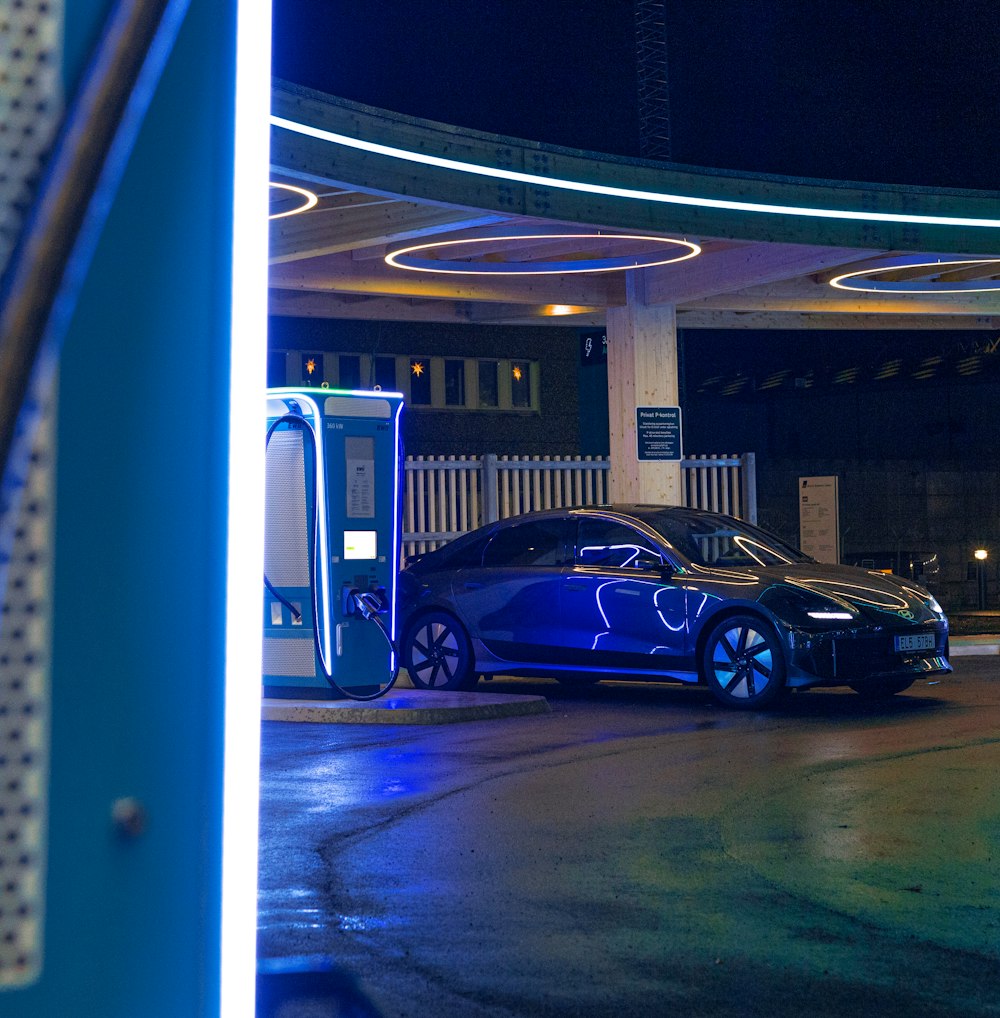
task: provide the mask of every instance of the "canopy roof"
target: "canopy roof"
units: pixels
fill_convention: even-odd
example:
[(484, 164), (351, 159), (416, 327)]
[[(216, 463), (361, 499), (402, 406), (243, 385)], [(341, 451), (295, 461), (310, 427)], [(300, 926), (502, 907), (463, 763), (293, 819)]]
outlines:
[[(796, 179), (705, 170), (546, 146), (405, 117), (276, 81), (272, 90), (272, 182), (309, 191), (317, 200), (312, 207), (290, 215), (308, 196), (273, 187), (270, 304), (273, 314), (325, 318), (601, 325), (607, 308), (626, 303), (624, 265), (643, 265), (700, 250), (695, 257), (640, 269), (647, 304), (675, 304), (681, 328), (998, 328), (1000, 316), (1000, 193)], [(435, 248), (400, 256), (420, 270), (387, 264), (385, 257), (402, 247), (430, 244)], [(862, 270), (865, 276), (841, 284), (875, 291), (836, 288), (830, 279)]]

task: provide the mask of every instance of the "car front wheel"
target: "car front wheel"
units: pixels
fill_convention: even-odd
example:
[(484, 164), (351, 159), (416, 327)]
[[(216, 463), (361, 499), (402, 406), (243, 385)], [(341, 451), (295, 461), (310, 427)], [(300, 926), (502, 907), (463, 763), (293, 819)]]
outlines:
[(421, 617), (407, 630), (401, 648), (402, 662), (415, 686), (422, 689), (449, 690), (469, 689), (475, 683), (476, 677), (472, 670), (473, 658), (470, 642), (463, 628), (456, 618), (444, 612), (434, 612)]
[(760, 709), (772, 702), (785, 685), (785, 663), (781, 644), (773, 628), (761, 619), (750, 615), (738, 615), (726, 618), (715, 626), (708, 635), (702, 658), (703, 678), (716, 699), (727, 706), (739, 709)]

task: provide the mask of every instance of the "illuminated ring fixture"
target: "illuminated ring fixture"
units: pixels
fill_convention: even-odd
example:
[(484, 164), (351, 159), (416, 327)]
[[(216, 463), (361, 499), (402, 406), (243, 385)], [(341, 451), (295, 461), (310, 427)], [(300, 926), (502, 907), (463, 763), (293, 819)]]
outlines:
[[(415, 271), (471, 275), (532, 275), (613, 272), (675, 263), (696, 257), (702, 248), (692, 241), (649, 235), (599, 231), (567, 230), (563, 228), (532, 227), (512, 232), (507, 228), (478, 232), (475, 237), (452, 240), (433, 241), (396, 248), (385, 256), (386, 263), (395, 267)], [(637, 254), (549, 261), (477, 261), (430, 257), (414, 257), (418, 252), (441, 251), (459, 252), (465, 246), (496, 242), (517, 244), (538, 240), (562, 240), (590, 240), (613, 245), (618, 241), (647, 243), (655, 249)]]
[[(952, 280), (936, 281), (935, 277), (958, 269), (993, 265), (1000, 273), (1000, 262), (999, 258), (926, 261), (927, 255), (918, 255), (910, 258), (897, 259), (888, 264), (881, 264), (839, 275), (830, 280), (830, 285), (843, 290), (901, 294), (932, 294), (994, 292), (1000, 291), (1000, 279)], [(922, 278), (903, 280), (887, 280), (871, 278), (901, 270), (927, 269)]]
[(268, 185), (272, 188), (291, 192), (303, 198), (303, 203), (289, 210), (268, 215), (269, 220), (292, 216), (306, 211), (314, 207), (318, 202), (318, 197), (315, 193), (304, 188), (288, 184), (270, 181)]

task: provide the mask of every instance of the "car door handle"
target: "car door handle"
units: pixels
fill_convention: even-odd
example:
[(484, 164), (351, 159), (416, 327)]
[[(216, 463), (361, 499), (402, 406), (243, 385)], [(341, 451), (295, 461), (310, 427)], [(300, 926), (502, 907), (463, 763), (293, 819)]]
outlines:
[(587, 584), (578, 582), (567, 582), (565, 585), (565, 589), (570, 590), (587, 590)]
[(476, 590), (481, 589), (485, 586), (483, 582), (470, 581), (465, 581), (463, 585), (465, 590)]

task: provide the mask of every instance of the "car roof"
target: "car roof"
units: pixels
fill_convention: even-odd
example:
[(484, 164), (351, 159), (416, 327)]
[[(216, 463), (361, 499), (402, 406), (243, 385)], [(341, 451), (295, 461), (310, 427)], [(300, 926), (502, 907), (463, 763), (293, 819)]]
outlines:
[(522, 521), (563, 516), (567, 514), (578, 515), (620, 515), (642, 520), (665, 513), (680, 518), (731, 518), (726, 515), (706, 510), (675, 505), (643, 503), (609, 503), (596, 505), (574, 506), (533, 511), (506, 518), (490, 525), (508, 525)]

